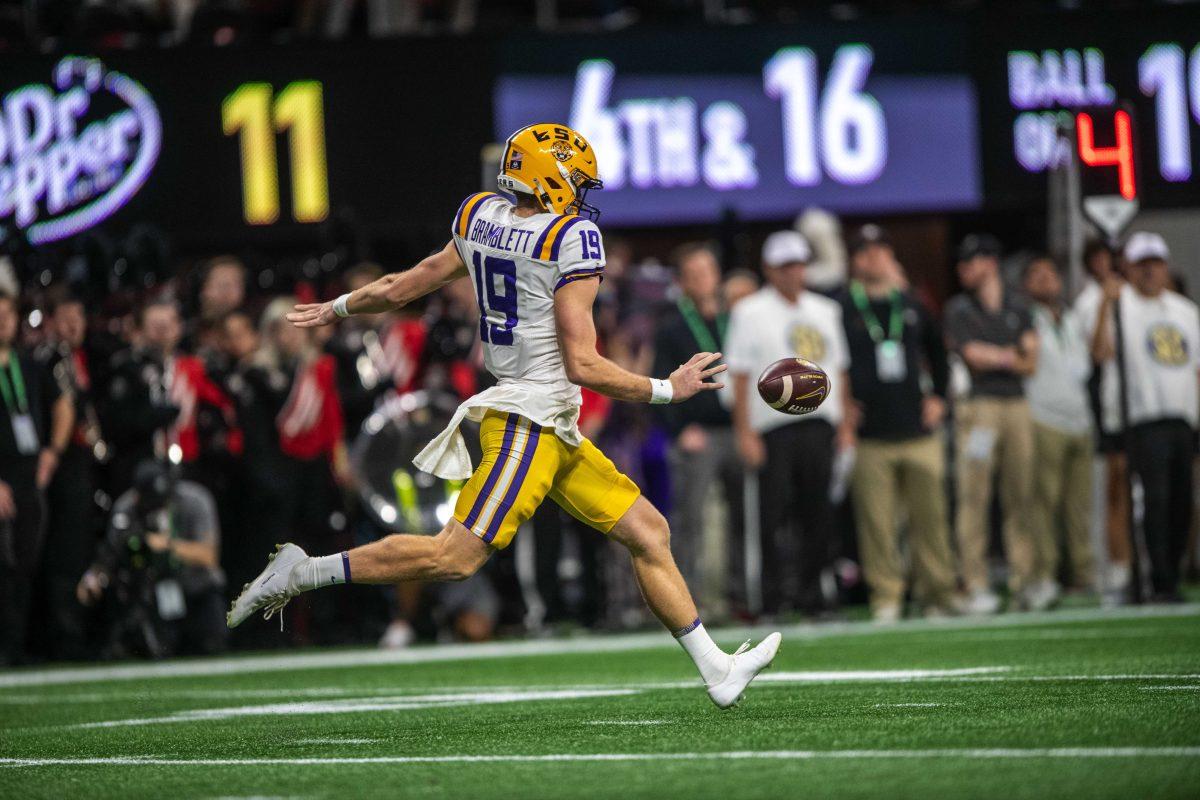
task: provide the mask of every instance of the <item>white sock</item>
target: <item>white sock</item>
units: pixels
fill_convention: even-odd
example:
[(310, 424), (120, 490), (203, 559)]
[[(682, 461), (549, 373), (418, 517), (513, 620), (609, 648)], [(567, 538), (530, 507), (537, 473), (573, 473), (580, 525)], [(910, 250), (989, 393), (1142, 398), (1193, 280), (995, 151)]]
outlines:
[(706, 685), (711, 685), (724, 679), (729, 671), (732, 657), (720, 649), (711, 638), (698, 617), (692, 624), (673, 634), (696, 665)]
[(319, 557), (310, 557), (296, 565), (294, 573), (297, 586), (303, 591), (349, 582), (350, 574), (348, 556), (347, 552), (343, 552)]

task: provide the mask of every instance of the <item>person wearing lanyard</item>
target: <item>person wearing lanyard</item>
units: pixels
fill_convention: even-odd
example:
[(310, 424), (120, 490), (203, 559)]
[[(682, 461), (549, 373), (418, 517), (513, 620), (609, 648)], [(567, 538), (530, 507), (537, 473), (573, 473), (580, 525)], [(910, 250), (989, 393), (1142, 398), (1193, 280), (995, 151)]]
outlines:
[[(660, 419), (672, 438), (670, 453), (672, 504), (672, 549), (686, 581), (694, 588), (709, 617), (722, 615), (726, 599), (739, 607), (744, 605), (741, 576), (742, 478), (728, 411), (713, 392), (686, 404), (662, 405)], [(680, 245), (671, 259), (676, 268), (678, 296), (675, 312), (664, 316), (657, 327), (655, 342), (655, 370), (669, 372), (697, 351), (721, 352), (729, 317), (722, 304), (720, 267), (712, 250), (703, 243)], [(708, 513), (710, 491), (720, 483), (728, 519)]]
[[(952, 609), (955, 575), (950, 543), (945, 490), (945, 452), (939, 432), (944, 416), (948, 369), (942, 332), (923, 306), (905, 290), (905, 279), (885, 230), (876, 225), (865, 225), (851, 242), (853, 280), (841, 299), (850, 360), (851, 391), (859, 406), (858, 445), (851, 487), (858, 530), (859, 552), (875, 621), (892, 622), (900, 618), (908, 588), (926, 615), (939, 615)], [(910, 583), (901, 554), (898, 517), (906, 515), (912, 576)]]
[(1078, 590), (1091, 591), (1094, 581), (1094, 562), (1090, 539), (1094, 445), (1087, 385), (1091, 371), (1089, 337), (1075, 312), (1063, 303), (1063, 284), (1054, 260), (1041, 254), (1028, 261), (1023, 274), (1023, 289), (1033, 303), (1033, 319), (1041, 343), (1037, 371), (1025, 382), (1035, 430), (1034, 498), (1032, 535), (1035, 559), (1033, 579), (1021, 601), (1032, 610), (1043, 610), (1053, 604), (1059, 596), (1058, 518), (1063, 518), (1071, 584)]
[(19, 663), (25, 659), (25, 645), (33, 577), (37, 572), (42, 550), (43, 511), (42, 492), (54, 472), (58, 456), (67, 445), (72, 429), (74, 414), (70, 394), (61, 393), (47, 371), (41, 369), (33, 359), (17, 350), (18, 308), (14, 298), (0, 293), (0, 663)]

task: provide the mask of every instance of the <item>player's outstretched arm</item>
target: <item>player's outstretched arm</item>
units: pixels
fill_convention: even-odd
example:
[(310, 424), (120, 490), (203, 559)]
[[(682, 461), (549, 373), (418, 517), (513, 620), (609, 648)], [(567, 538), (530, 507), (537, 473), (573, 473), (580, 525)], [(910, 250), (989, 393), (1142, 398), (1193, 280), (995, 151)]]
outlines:
[[(615, 399), (636, 402), (650, 402), (655, 397), (652, 378), (627, 371), (598, 353), (592, 309), (599, 287), (599, 277), (569, 282), (555, 293), (555, 315), (559, 343), (569, 381)], [(669, 376), (671, 402), (682, 402), (701, 391), (720, 389), (724, 385), (708, 379), (727, 370), (725, 365), (712, 365), (721, 358), (721, 353), (698, 353)]]
[(345, 296), (345, 313), (339, 315), (337, 305), (340, 299), (316, 304), (298, 304), (286, 318), (299, 327), (317, 327), (331, 324), (342, 316), (381, 313), (399, 308), (467, 274), (467, 270), (452, 240), (440, 251), (424, 259), (407, 271), (389, 274)]

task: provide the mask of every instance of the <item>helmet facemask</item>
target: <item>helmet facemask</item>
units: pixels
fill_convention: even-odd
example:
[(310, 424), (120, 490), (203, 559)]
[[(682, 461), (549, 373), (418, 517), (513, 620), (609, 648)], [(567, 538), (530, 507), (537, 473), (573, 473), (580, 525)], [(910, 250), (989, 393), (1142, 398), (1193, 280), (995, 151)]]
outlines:
[(580, 169), (576, 168), (570, 174), (568, 179), (574, 188), (574, 199), (566, 208), (566, 213), (582, 216), (594, 222), (599, 218), (600, 209), (586, 202), (587, 192), (592, 189), (599, 190), (603, 189), (603, 183), (600, 179), (590, 177)]

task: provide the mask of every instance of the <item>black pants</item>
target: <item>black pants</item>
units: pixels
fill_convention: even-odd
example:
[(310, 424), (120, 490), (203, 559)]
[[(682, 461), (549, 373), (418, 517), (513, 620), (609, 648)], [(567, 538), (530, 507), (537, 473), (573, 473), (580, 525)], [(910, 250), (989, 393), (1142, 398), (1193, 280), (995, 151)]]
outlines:
[(791, 608), (810, 613), (822, 610), (825, 605), (820, 586), (820, 573), (832, 561), (835, 544), (833, 509), (829, 496), (834, 448), (834, 428), (825, 420), (804, 420), (771, 430), (763, 435), (767, 453), (765, 464), (759, 475), (763, 572), (763, 594), (765, 611), (777, 612)]
[(1143, 529), (1151, 567), (1151, 581), (1155, 595), (1175, 594), (1179, 587), (1181, 564), (1191, 526), (1193, 478), (1194, 438), (1193, 429), (1184, 420), (1163, 420), (1132, 426), (1129, 431), (1129, 453), (1131, 470), (1140, 480), (1144, 494), (1144, 514)]
[(84, 610), (76, 599), (76, 586), (95, 555), (99, 534), (97, 522), (100, 517), (94, 501), (95, 487), (94, 464), (90, 449), (72, 445), (64, 453), (46, 494), (47, 513), (45, 547), (48, 557), (43, 559), (42, 574), (46, 626), (44, 648), (49, 656), (56, 659), (75, 659), (85, 656)]
[(10, 520), (0, 520), (0, 664), (24, 661), (34, 579), (38, 571), (43, 549), (43, 531), (44, 511), (42, 493), (36, 488), (34, 459), (30, 459), (28, 465), (7, 470), (4, 479), (11, 489), (16, 508), (16, 517)]

